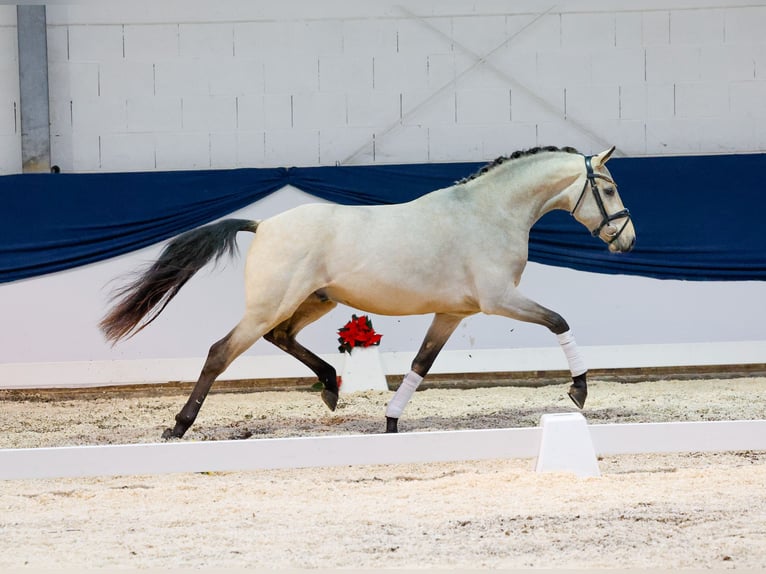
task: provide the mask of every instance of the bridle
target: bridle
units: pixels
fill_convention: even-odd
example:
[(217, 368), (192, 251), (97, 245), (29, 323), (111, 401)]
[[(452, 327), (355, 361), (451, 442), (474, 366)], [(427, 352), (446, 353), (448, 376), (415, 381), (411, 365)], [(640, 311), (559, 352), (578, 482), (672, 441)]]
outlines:
[[(630, 214), (628, 209), (623, 209), (610, 215), (606, 211), (600, 191), (597, 186), (596, 179), (602, 179), (616, 185), (616, 182), (607, 176), (594, 172), (591, 161), (593, 156), (585, 156), (586, 175), (587, 179), (576, 203), (570, 214), (574, 216), (577, 209), (581, 203), (584, 197), (589, 183), (595, 201), (598, 207), (602, 217), (600, 224), (597, 228), (591, 231), (592, 237), (599, 237), (603, 228), (607, 226), (606, 234), (609, 239), (607, 243), (611, 243), (618, 239), (630, 220)], [(611, 225), (611, 222), (620, 218), (625, 218), (623, 225), (618, 229), (615, 225)]]

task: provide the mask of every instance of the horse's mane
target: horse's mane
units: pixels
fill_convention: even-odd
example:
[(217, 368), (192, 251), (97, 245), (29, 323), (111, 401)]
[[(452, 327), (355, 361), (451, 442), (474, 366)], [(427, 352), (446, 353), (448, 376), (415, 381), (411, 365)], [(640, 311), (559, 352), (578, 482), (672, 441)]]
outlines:
[(456, 182), (458, 185), (476, 179), (485, 174), (494, 168), (504, 163), (520, 158), (535, 155), (544, 152), (562, 152), (576, 154), (580, 153), (577, 149), (567, 146), (560, 148), (553, 146), (540, 146), (514, 152), (508, 156), (501, 156), (492, 161), (481, 168), (476, 172)]

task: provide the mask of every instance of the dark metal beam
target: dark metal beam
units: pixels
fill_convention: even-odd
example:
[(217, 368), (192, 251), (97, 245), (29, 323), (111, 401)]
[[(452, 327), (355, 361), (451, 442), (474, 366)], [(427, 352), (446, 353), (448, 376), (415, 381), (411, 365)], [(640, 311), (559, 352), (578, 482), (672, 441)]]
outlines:
[(50, 172), (50, 137), (46, 13), (45, 5), (17, 5), (17, 24), (20, 100), (22, 167), (23, 172)]

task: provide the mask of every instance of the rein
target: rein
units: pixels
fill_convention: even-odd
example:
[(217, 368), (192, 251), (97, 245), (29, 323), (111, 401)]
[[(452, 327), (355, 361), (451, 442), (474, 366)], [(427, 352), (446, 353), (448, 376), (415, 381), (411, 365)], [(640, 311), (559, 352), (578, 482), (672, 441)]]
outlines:
[[(585, 156), (586, 175), (587, 179), (584, 185), (580, 195), (574, 207), (570, 213), (573, 217), (584, 197), (589, 183), (595, 201), (598, 207), (602, 217), (600, 225), (595, 229), (591, 231), (592, 237), (598, 237), (604, 227), (607, 227), (606, 234), (609, 238), (608, 243), (615, 241), (621, 234), (630, 220), (630, 214), (628, 209), (623, 209), (610, 215), (606, 211), (600, 191), (597, 186), (596, 179), (601, 179), (616, 184), (611, 178), (594, 172), (591, 161), (592, 156)], [(623, 225), (619, 229), (610, 222), (621, 218), (625, 218)]]

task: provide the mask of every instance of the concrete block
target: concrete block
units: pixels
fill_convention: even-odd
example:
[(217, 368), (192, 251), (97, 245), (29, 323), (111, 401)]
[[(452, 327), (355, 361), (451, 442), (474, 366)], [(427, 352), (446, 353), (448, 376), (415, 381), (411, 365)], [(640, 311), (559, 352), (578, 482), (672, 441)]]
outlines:
[(125, 59), (131, 61), (153, 62), (176, 59), (180, 57), (179, 34), (179, 24), (171, 24), (137, 25), (125, 24), (124, 31)]
[(762, 46), (759, 52), (757, 47), (741, 45), (715, 45), (715, 46), (701, 46), (701, 60), (704, 64), (702, 71), (702, 79), (706, 81), (715, 81), (722, 82), (751, 80), (756, 79), (759, 56), (766, 56), (766, 46)]
[(319, 86), (319, 67), (318, 58), (311, 54), (290, 55), (288, 54), (283, 57), (274, 59), (269, 59), (264, 62), (264, 89), (265, 93), (279, 94), (317, 91)]
[(670, 13), (663, 11), (650, 11), (642, 13), (642, 33), (644, 46), (657, 46), (668, 45), (670, 42)]
[(290, 22), (289, 33), (288, 39), (290, 45), (286, 47), (297, 54), (309, 53), (321, 58), (321, 57), (342, 54), (344, 50), (344, 24), (342, 20), (335, 19), (331, 20), (298, 20)]
[(154, 69), (152, 63), (146, 62), (117, 61), (99, 65), (99, 96), (107, 98), (120, 98), (124, 99), (138, 97), (146, 97), (153, 96), (155, 91), (154, 80)]
[(232, 131), (236, 129), (237, 123), (237, 105), (236, 98), (232, 96), (191, 96), (182, 98), (182, 126), (184, 131), (202, 131), (206, 132), (217, 131)]
[(766, 27), (766, 6), (743, 6), (741, 7), (734, 7), (725, 9), (724, 18), (724, 28), (725, 42), (728, 44), (745, 45), (757, 45), (763, 43), (763, 34)]
[(256, 130), (250, 131), (245, 131), (240, 130), (236, 133), (237, 155), (237, 167), (265, 167), (265, 156), (264, 152), (265, 146), (265, 132)]
[(482, 147), (482, 156), (488, 161), (501, 156), (507, 156), (517, 150), (526, 149), (536, 145), (536, 125), (531, 123), (513, 122), (515, 123), (506, 124), (495, 126), (485, 126), (480, 135)]
[(406, 89), (412, 89), (416, 90), (426, 88), (428, 84), (428, 73), (426, 56), (399, 53), (372, 57), (373, 88), (400, 92)]
[(674, 45), (685, 44), (697, 45), (706, 44), (721, 45), (724, 40), (724, 9), (701, 9), (699, 10), (682, 10), (670, 12), (670, 43)]
[(538, 18), (536, 14), (525, 14), (521, 15), (507, 15), (506, 23), (509, 40), (508, 46), (503, 50), (509, 50), (517, 54), (526, 54), (534, 59), (534, 54), (539, 51), (551, 51), (561, 47), (561, 17), (557, 14), (549, 14)]
[(483, 124), (494, 125), (509, 122), (511, 118), (511, 89), (479, 90), (465, 90), (459, 89), (456, 93), (456, 120), (458, 124)]
[(229, 169), (237, 167), (237, 159), (238, 141), (236, 132), (217, 132), (209, 134), (210, 150), (210, 167), (213, 169)]
[(154, 72), (155, 92), (157, 96), (164, 97), (176, 96), (178, 97), (194, 95), (208, 95), (210, 90), (207, 72), (211, 63), (198, 60), (182, 60), (158, 61), (154, 66)]
[(647, 102), (647, 110), (646, 115), (647, 119), (670, 119), (674, 117), (675, 113), (675, 89), (673, 84), (646, 84)]
[(758, 139), (756, 125), (752, 118), (742, 117), (735, 118), (727, 117), (717, 118), (700, 118), (694, 134), (699, 140), (701, 153), (743, 153), (758, 148), (757, 139)]
[(113, 99), (102, 97), (99, 98), (73, 100), (70, 107), (71, 115), (71, 130), (88, 134), (119, 133), (127, 130), (127, 101), (123, 99)]
[(12, 135), (20, 133), (19, 105), (17, 100), (9, 96), (0, 97), (0, 135)]
[(266, 166), (282, 166), (286, 167), (297, 166), (313, 166), (319, 164), (319, 130), (301, 130), (297, 129), (279, 130), (275, 129), (266, 132), (264, 152)]
[(427, 87), (432, 90), (439, 89), (455, 81), (456, 75), (456, 64), (454, 54), (446, 53), (448, 54), (431, 54), (426, 57), (426, 77)]
[(537, 122), (537, 141), (536, 145), (541, 145), (572, 146), (584, 153), (591, 153), (603, 151), (604, 146), (596, 141), (592, 136), (582, 130), (581, 127), (563, 119), (553, 119), (549, 121), (541, 121)]
[(318, 65), (318, 90), (331, 92), (346, 91), (359, 91), (373, 89), (373, 56), (358, 54), (346, 54), (338, 56), (328, 56), (319, 58)]
[(49, 66), (51, 62), (67, 62), (69, 54), (68, 37), (68, 27), (64, 26), (52, 26), (48, 23), (46, 36), (47, 44), (47, 53)]
[(49, 93), (51, 98), (65, 99), (92, 98), (98, 97), (99, 91), (99, 65), (95, 63), (49, 62)]
[(235, 96), (255, 94), (262, 94), (264, 90), (264, 65), (262, 60), (255, 60), (236, 58), (232, 60), (219, 61), (207, 69), (206, 75), (208, 82), (210, 95), (219, 96)]
[(179, 131), (182, 127), (182, 113), (181, 98), (171, 97), (158, 97), (132, 98), (127, 99), (127, 118), (128, 122), (127, 131), (132, 132), (148, 132)]
[(564, 117), (564, 88), (536, 85), (531, 85), (524, 89), (517, 88), (511, 89), (511, 117), (514, 122), (518, 121), (527, 122), (550, 121)]
[(51, 137), (55, 134), (70, 134), (73, 128), (73, 112), (74, 102), (69, 99), (57, 99), (49, 99), (49, 109), (50, 129)]
[(347, 96), (348, 108), (348, 125), (358, 127), (372, 127), (376, 131), (384, 129), (401, 118), (401, 96), (399, 92), (381, 90), (369, 91), (349, 92)]
[(18, 62), (8, 59), (4, 60), (0, 59), (0, 77), (4, 80), (0, 84), (0, 98), (9, 98), (18, 101), (20, 88), (19, 85), (19, 79)]
[(581, 49), (574, 47), (566, 50), (542, 51), (537, 54), (538, 82), (542, 85), (562, 87), (577, 85), (588, 85), (592, 82), (591, 65), (591, 51)]
[[(436, 53), (447, 53), (452, 51), (452, 45), (449, 32), (449, 19), (429, 18), (422, 19), (408, 19), (398, 20), (396, 24), (396, 52), (407, 55), (424, 55)], [(375, 52), (376, 56), (383, 53)]]
[(263, 97), (263, 126), (267, 131), (273, 129), (284, 129), (293, 127), (293, 97), (285, 94), (265, 94)]
[(664, 83), (671, 84), (675, 82), (692, 82), (701, 80), (704, 64), (701, 58), (701, 48), (693, 45), (649, 47), (646, 50), (646, 81), (650, 83)]
[(608, 146), (616, 145), (621, 152), (631, 156), (646, 155), (645, 119), (597, 119), (587, 120), (587, 127), (589, 131), (599, 137), (599, 141), (589, 138), (588, 143), (582, 144), (581, 151), (587, 153), (598, 153)]
[(567, 117), (571, 117), (578, 120), (583, 119), (619, 119), (619, 87), (615, 85), (594, 85), (589, 86), (573, 86), (565, 89), (565, 112)]
[(614, 14), (615, 18), (615, 47), (619, 49), (643, 48), (643, 14), (640, 12), (618, 12)]
[(297, 128), (310, 128), (343, 127), (347, 124), (347, 110), (345, 93), (339, 92), (323, 92), (310, 94), (296, 94), (292, 96), (293, 112), (293, 126)]
[(678, 117), (700, 118), (705, 117), (720, 117), (729, 114), (729, 86), (716, 82), (705, 82), (703, 83), (678, 83), (675, 87), (675, 110)]
[(73, 133), (68, 137), (62, 136), (51, 139), (51, 161), (53, 165), (59, 165), (63, 171), (86, 172), (94, 172), (102, 169), (101, 156), (101, 136), (95, 133)]
[(645, 71), (645, 52), (642, 48), (624, 49), (601, 50), (591, 53), (591, 72), (594, 82), (600, 82), (617, 84), (636, 83), (644, 81)]
[(0, 174), (7, 175), (9, 174), (22, 173), (21, 145), (20, 134), (16, 135), (4, 134), (0, 134)]
[(118, 134), (104, 134), (100, 136), (101, 148), (101, 170), (106, 171), (139, 171), (156, 169), (155, 152), (155, 135), (151, 133), (120, 133)]
[(766, 106), (763, 105), (766, 100), (766, 81), (758, 80), (760, 81), (738, 82), (734, 82), (729, 86), (730, 94), (730, 112), (733, 117), (762, 118), (766, 118)]
[(408, 91), (402, 93), (402, 124), (407, 125), (429, 126), (452, 125), (456, 123), (456, 96), (454, 91), (448, 90), (437, 93), (433, 91)]
[(112, 62), (124, 58), (123, 43), (123, 25), (68, 25), (68, 32), (69, 60), (73, 62)]
[[(264, 97), (261, 93), (257, 95), (250, 95), (238, 96), (235, 101), (236, 109), (236, 121), (238, 130), (260, 130), (264, 128)], [(289, 98), (288, 100), (288, 115), (289, 113)], [(289, 114), (287, 120), (289, 122)]]
[(424, 126), (409, 125), (411, 126), (400, 126), (388, 133), (375, 138), (375, 163), (424, 163), (429, 161), (429, 129)]
[(399, 51), (399, 44), (398, 21), (391, 19), (352, 19), (342, 21), (343, 47), (344, 52), (348, 55), (369, 56), (375, 55), (392, 54)]
[(694, 136), (699, 133), (699, 120), (686, 118), (682, 119), (657, 119), (647, 122), (646, 131), (646, 153), (652, 155), (691, 154), (703, 153), (698, 137)]
[(484, 157), (481, 135), (484, 127), (477, 126), (451, 125), (453, 126), (435, 126), (429, 128), (429, 161), (436, 162), (487, 161), (491, 158)]
[(630, 120), (646, 119), (647, 115), (647, 86), (641, 83), (639, 84), (629, 84), (619, 86), (619, 119)]
[(179, 51), (181, 58), (190, 58), (214, 60), (233, 58), (235, 49), (233, 24), (229, 23), (181, 23), (178, 28)]
[[(372, 128), (336, 127), (319, 129), (319, 165), (335, 165), (345, 161), (349, 156), (366, 144), (369, 144), (369, 149), (359, 154), (370, 158), (368, 163), (372, 163), (372, 146), (373, 132)], [(350, 163), (365, 163), (356, 158)]]
[(590, 12), (588, 13), (564, 13), (561, 17), (561, 42), (564, 49), (572, 47), (606, 49), (612, 48), (616, 45), (615, 15), (610, 12)]
[(512, 88), (522, 85), (533, 85), (537, 83), (538, 78), (537, 59), (535, 54), (523, 53), (513, 49), (509, 49), (500, 51), (492, 56), (490, 63), (504, 73), (507, 79), (508, 86)]
[(483, 57), (505, 43), (509, 38), (505, 16), (501, 13), (493, 15), (476, 15), (456, 17), (452, 19), (452, 26), (449, 34), (453, 39), (456, 46), (455, 50), (460, 51), (459, 46), (463, 46), (478, 56)]
[(172, 132), (155, 134), (156, 158), (156, 169), (165, 170), (206, 169), (210, 167), (210, 139), (208, 133), (183, 131), (185, 132)]
[(0, 26), (0, 60), (9, 60), (14, 62), (18, 62), (18, 45), (17, 30), (14, 22), (14, 25), (5, 27)]

